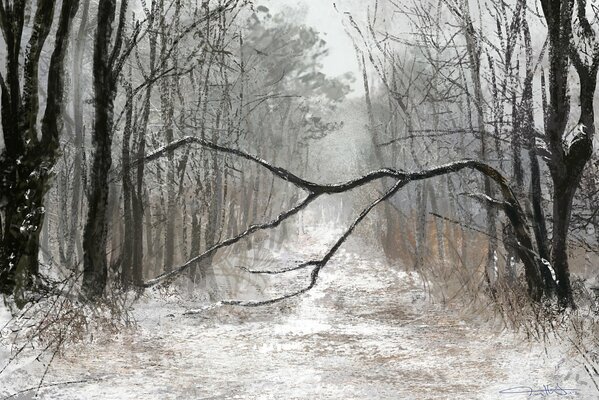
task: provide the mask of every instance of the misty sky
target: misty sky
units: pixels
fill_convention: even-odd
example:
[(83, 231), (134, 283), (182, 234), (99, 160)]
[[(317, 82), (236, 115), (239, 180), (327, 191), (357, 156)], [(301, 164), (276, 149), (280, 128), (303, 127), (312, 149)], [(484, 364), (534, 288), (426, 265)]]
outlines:
[[(351, 40), (348, 36), (342, 23), (343, 13), (350, 12), (358, 21), (366, 12), (367, 2), (359, 0), (293, 0), (289, 1), (273, 0), (258, 0), (255, 4), (267, 6), (274, 14), (287, 6), (306, 10), (305, 23), (323, 34), (323, 38), (328, 44), (330, 53), (323, 61), (323, 73), (332, 76), (337, 76), (351, 71), (358, 78), (359, 71), (354, 48)], [(350, 96), (362, 95), (363, 91), (361, 80), (357, 79), (352, 86), (354, 92)]]

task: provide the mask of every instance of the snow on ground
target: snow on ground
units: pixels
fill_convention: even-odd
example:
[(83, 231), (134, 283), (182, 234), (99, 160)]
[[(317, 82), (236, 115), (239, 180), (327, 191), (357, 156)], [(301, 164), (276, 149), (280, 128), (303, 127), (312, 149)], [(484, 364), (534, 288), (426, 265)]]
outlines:
[[(96, 338), (92, 344), (72, 345), (53, 362), (44, 384), (79, 381), (85, 382), (44, 387), (39, 396), (44, 399), (511, 399), (527, 398), (530, 393), (509, 394), (500, 391), (521, 392), (520, 386), (542, 389), (545, 385), (578, 391), (533, 393), (545, 397), (599, 398), (584, 369), (575, 359), (553, 347), (528, 342), (513, 334), (496, 332), (487, 325), (463, 321), (458, 314), (428, 301), (417, 274), (399, 271), (380, 262), (374, 254), (359, 250), (359, 243), (353, 242), (345, 246), (323, 271), (317, 287), (301, 298), (265, 307), (249, 308), (197, 304), (188, 299), (151, 293), (141, 299), (134, 310), (138, 325), (136, 330), (122, 332), (118, 336)], [(21, 374), (19, 379), (0, 375), (0, 397), (37, 384), (33, 376)], [(31, 398), (32, 391), (13, 398)], [(8, 316), (0, 307), (0, 322)]]
[[(5, 326), (10, 322), (12, 317), (11, 314), (0, 300), (0, 338), (2, 337), (5, 330)], [(4, 367), (4, 360), (8, 360), (10, 357), (10, 348), (4, 343), (0, 343), (0, 369)], [(2, 394), (1, 390), (0, 394)]]

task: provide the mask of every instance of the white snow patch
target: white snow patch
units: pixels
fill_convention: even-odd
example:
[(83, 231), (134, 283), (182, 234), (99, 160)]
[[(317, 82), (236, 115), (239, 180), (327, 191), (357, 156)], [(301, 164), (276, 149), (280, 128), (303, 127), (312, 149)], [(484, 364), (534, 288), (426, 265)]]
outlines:
[[(43, 399), (170, 399), (193, 398), (238, 399), (338, 399), (357, 398), (390, 399), (414, 398), (489, 399), (503, 398), (501, 390), (522, 385), (536, 388), (551, 385), (577, 389), (581, 399), (597, 397), (583, 367), (559, 344), (544, 346), (527, 342), (515, 334), (496, 332), (487, 326), (464, 322), (455, 312), (422, 300), (427, 298), (419, 275), (387, 265), (355, 243), (340, 251), (322, 271), (318, 284), (312, 291), (291, 301), (255, 308), (242, 308), (210, 303), (203, 299), (149, 291), (136, 305), (134, 312), (138, 325), (135, 332), (122, 332), (119, 336), (98, 337), (93, 342), (70, 347), (53, 363), (45, 382), (87, 380), (79, 384), (59, 385), (42, 389)], [(9, 394), (30, 383), (23, 380), (3, 380), (0, 374), (0, 386)], [(319, 243), (333, 234), (314, 230)], [(0, 306), (0, 321), (9, 318)]]

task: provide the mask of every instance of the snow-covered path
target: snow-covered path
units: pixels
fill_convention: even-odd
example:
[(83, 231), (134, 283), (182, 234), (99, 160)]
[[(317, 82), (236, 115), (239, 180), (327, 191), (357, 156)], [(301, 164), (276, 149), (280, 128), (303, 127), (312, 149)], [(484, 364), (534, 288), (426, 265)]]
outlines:
[(179, 301), (150, 298), (141, 301), (135, 310), (138, 326), (136, 331), (122, 334), (112, 340), (69, 348), (62, 357), (54, 360), (45, 383), (86, 380), (80, 384), (59, 385), (41, 390), (42, 398), (51, 399), (501, 399), (527, 398), (525, 394), (501, 394), (501, 390), (519, 386), (528, 386), (539, 389), (546, 385), (578, 390), (577, 398), (597, 398), (599, 394), (592, 391), (583, 369), (557, 350), (546, 354), (542, 346), (529, 344), (508, 333), (495, 333), (489, 327), (466, 324), (456, 314), (431, 304), (426, 298), (416, 276), (395, 270), (365, 254), (359, 255), (343, 250), (323, 271), (321, 280), (314, 290), (296, 300), (265, 307), (246, 309), (219, 305), (191, 315), (184, 315), (190, 305)]

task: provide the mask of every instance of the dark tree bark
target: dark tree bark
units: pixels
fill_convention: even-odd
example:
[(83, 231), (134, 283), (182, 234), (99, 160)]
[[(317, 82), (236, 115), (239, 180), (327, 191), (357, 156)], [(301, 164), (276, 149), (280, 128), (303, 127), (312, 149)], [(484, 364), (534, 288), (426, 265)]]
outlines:
[(52, 27), (55, 2), (48, 0), (37, 4), (32, 33), (26, 49), (22, 77), (19, 71), (22, 35), (25, 21), (25, 2), (5, 3), (0, 4), (0, 25), (7, 50), (6, 79), (0, 75), (1, 100), (1, 116), (5, 147), (0, 157), (0, 210), (3, 215), (0, 242), (0, 293), (14, 294), (18, 305), (25, 304), (24, 290), (31, 286), (38, 271), (39, 237), (44, 218), (44, 196), (50, 186), (50, 170), (58, 160), (59, 136), (62, 129), (62, 123), (60, 118), (64, 91), (64, 62), (70, 29), (78, 6), (78, 0), (63, 0), (48, 72), (47, 101), (41, 125), (41, 142), (38, 137), (37, 119), (39, 115), (38, 92), (39, 81), (38, 70), (42, 49)]
[(143, 24), (137, 23), (125, 41), (125, 25), (128, 7), (128, 0), (122, 0), (120, 4), (119, 16), (115, 31), (113, 27), (116, 17), (116, 0), (100, 0), (98, 6), (93, 62), (93, 80), (94, 94), (93, 155), (88, 201), (88, 213), (84, 229), (83, 239), (84, 263), (82, 288), (83, 296), (90, 300), (94, 300), (102, 296), (107, 282), (107, 250), (109, 174), (112, 163), (112, 150), (114, 101), (117, 93), (117, 82), (125, 62), (135, 46)]
[[(169, 152), (167, 159), (168, 162), (166, 175), (166, 199), (166, 226), (164, 258), (164, 262), (165, 270), (172, 268), (174, 262), (175, 224), (175, 209), (176, 203), (175, 180), (175, 175), (174, 152)], [(160, 87), (161, 99), (161, 112), (164, 125), (164, 134), (167, 142), (172, 142), (174, 138), (174, 131), (173, 127), (174, 119), (174, 93), (173, 82), (168, 79), (164, 79)], [(164, 62), (173, 62), (167, 59), (167, 34), (168, 28), (163, 18), (160, 23), (160, 28), (162, 33), (161, 56)]]
[[(107, 257), (106, 253), (107, 235), (107, 213), (109, 186), (108, 177), (112, 162), (111, 152), (112, 148), (113, 111), (117, 83), (111, 62), (110, 46), (116, 12), (116, 0), (100, 0), (98, 5), (97, 24), (94, 45), (93, 69), (94, 105), (93, 146), (94, 151), (91, 169), (91, 178), (88, 201), (88, 213), (83, 236), (84, 264), (82, 289), (85, 296), (91, 300), (102, 296), (107, 280)], [(123, 32), (117, 32), (117, 36)]]
[[(133, 131), (133, 113), (134, 101), (132, 87), (128, 85), (125, 87), (127, 102), (125, 113), (125, 126), (123, 132), (123, 140), (121, 152), (123, 171), (122, 181), (123, 191), (123, 219), (124, 231), (122, 248), (121, 271), (121, 284), (123, 288), (127, 288), (132, 280), (132, 262), (134, 233), (133, 232), (133, 216), (132, 207), (133, 187), (130, 165), (131, 159), (131, 139)], [(131, 80), (131, 71), (129, 71), (129, 76)]]
[(546, 264), (550, 259), (548, 244), (548, 237), (545, 216), (542, 203), (541, 171), (537, 155), (534, 125), (533, 96), (533, 86), (534, 70), (532, 52), (531, 39), (530, 34), (526, 20), (524, 18), (523, 25), (523, 32), (526, 51), (526, 74), (523, 85), (522, 102), (519, 115), (519, 121), (528, 149), (528, 156), (530, 164), (530, 198), (533, 214), (533, 229), (539, 255), (542, 260), (539, 266), (544, 282), (546, 292), (550, 295), (554, 293), (556, 288), (551, 272)]
[[(137, 166), (136, 177), (133, 188), (132, 205), (132, 225), (133, 229), (132, 236), (132, 263), (131, 267), (132, 271), (132, 282), (136, 285), (143, 281), (143, 240), (144, 200), (144, 176), (145, 164), (140, 162)], [(148, 90), (142, 118), (144, 122), (137, 129), (137, 152), (136, 157), (139, 159), (145, 155), (146, 143), (146, 131), (149, 114), (151, 89)]]
[[(599, 66), (599, 51), (594, 33), (585, 17), (586, 7), (586, 0), (577, 0), (578, 10), (578, 26), (582, 31), (582, 40), (590, 40), (594, 44), (590, 66), (581, 59), (580, 50), (574, 45), (572, 26), (573, 22), (574, 0), (541, 0), (542, 7), (549, 33), (549, 103), (547, 109), (546, 134), (550, 152), (548, 164), (553, 184), (553, 218), (551, 264), (555, 272), (558, 298), (563, 306), (574, 305), (570, 281), (568, 239), (573, 199), (581, 179), (583, 170), (592, 153), (592, 138), (595, 132), (594, 117), (594, 93), (596, 88), (597, 70)], [(565, 143), (565, 132), (570, 112), (570, 99), (568, 93), (569, 60), (572, 61), (580, 80), (580, 118), (578, 127), (573, 140)]]

